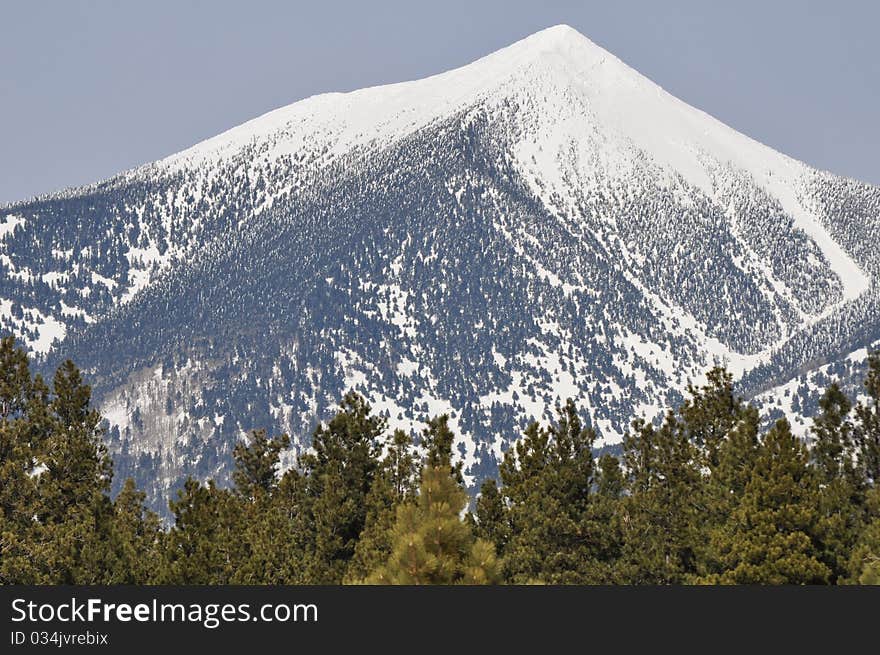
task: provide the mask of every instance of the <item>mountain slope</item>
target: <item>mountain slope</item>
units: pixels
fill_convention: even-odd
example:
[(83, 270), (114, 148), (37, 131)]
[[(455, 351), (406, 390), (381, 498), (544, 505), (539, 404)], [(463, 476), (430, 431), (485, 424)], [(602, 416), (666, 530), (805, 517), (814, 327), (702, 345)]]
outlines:
[(308, 430), (348, 387), (360, 390), (395, 424), (411, 429), (432, 413), (449, 412), (461, 437), (457, 447), (472, 483), (489, 472), (526, 419), (540, 418), (565, 396), (577, 397), (606, 442), (618, 441), (635, 413), (655, 414), (716, 361), (743, 376), (743, 390), (773, 406), (775, 388), (880, 339), (878, 304), (880, 189), (819, 172), (759, 144), (676, 99), (567, 26), (552, 27), (460, 69), (418, 81), (311, 98), (265, 115), (180, 153), (95, 186), (0, 209), (1, 323), (52, 362), (70, 355), (90, 373), (111, 426), (110, 441), (123, 474), (132, 473), (158, 497), (188, 473), (223, 476), (233, 443), (251, 426), (291, 431), (300, 449), (308, 445)]

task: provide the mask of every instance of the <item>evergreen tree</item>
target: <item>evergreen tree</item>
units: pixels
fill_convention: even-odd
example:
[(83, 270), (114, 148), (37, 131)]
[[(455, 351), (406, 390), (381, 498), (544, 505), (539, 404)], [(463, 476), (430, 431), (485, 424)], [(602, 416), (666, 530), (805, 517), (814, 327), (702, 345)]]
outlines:
[(410, 585), (433, 584), (490, 584), (498, 581), (498, 566), (493, 546), (486, 541), (475, 539), (468, 524), (460, 518), (467, 503), (467, 495), (451, 474), (447, 464), (433, 466), (426, 464), (423, 472), (417, 504), (407, 503), (399, 505), (392, 534), (392, 549), (387, 561), (366, 580), (371, 584), (401, 584)]
[(863, 527), (850, 554), (848, 566), (849, 572), (848, 581), (859, 584), (880, 584), (880, 351), (870, 353), (868, 360), (868, 371), (864, 384), (867, 397), (865, 401), (859, 402), (855, 409), (856, 420), (852, 431), (858, 454), (859, 471), (863, 477), (865, 487)]
[(101, 584), (112, 565), (113, 555), (110, 545), (110, 534), (113, 517), (113, 508), (109, 493), (112, 477), (112, 462), (103, 443), (99, 413), (90, 407), (91, 391), (72, 362), (66, 361), (58, 369), (53, 380), (53, 394), (48, 406), (51, 428), (42, 443), (38, 456), (42, 471), (37, 478), (38, 506), (35, 514), (39, 561), (44, 567), (40, 573), (42, 582), (66, 584)]
[(732, 512), (723, 534), (716, 536), (716, 547), (724, 571), (702, 578), (704, 582), (727, 584), (804, 584), (827, 583), (832, 571), (820, 561), (821, 551), (816, 545), (820, 515), (816, 505), (818, 488), (817, 477), (810, 467), (807, 449), (791, 432), (788, 422), (781, 418), (767, 434), (760, 446), (741, 501)]
[(157, 515), (145, 507), (146, 495), (137, 489), (133, 480), (128, 478), (113, 504), (113, 515), (110, 533), (111, 550), (113, 554), (111, 567), (107, 571), (103, 584), (149, 584), (158, 581), (157, 563), (162, 553), (162, 538), (161, 523)]
[(71, 361), (61, 365), (54, 376), (52, 393), (38, 375), (31, 379), (27, 355), (10, 338), (0, 341), (0, 488), (0, 581), (39, 584), (102, 584), (123, 581), (146, 581), (148, 556), (129, 559), (133, 548), (154, 549), (159, 527), (156, 518), (142, 513), (143, 529), (135, 535), (133, 508), (137, 494), (129, 483), (115, 504), (109, 496), (113, 465), (102, 442), (99, 414), (90, 407), (91, 390)]
[(865, 530), (851, 557), (851, 566), (856, 568), (857, 572), (853, 579), (855, 583), (863, 585), (880, 585), (880, 519), (874, 519)]
[(54, 419), (53, 429), (41, 449), (40, 459), (46, 470), (39, 478), (41, 502), (40, 519), (45, 522), (62, 522), (71, 510), (97, 502), (99, 497), (109, 492), (112, 479), (112, 463), (102, 441), (99, 412), (90, 408), (91, 389), (83, 381), (77, 368), (68, 359), (56, 372), (53, 383), (54, 396), (50, 404)]
[(361, 534), (345, 576), (345, 582), (355, 582), (365, 579), (387, 561), (392, 549), (392, 534), (398, 506), (414, 502), (417, 495), (417, 480), (418, 470), (411, 437), (401, 430), (396, 430), (393, 434), (381, 467), (366, 498), (367, 510), (364, 530)]
[[(291, 578), (292, 555), (299, 561), (301, 553), (292, 548), (292, 526), (288, 512), (283, 505), (279, 479), (280, 454), (291, 445), (287, 434), (269, 440), (265, 430), (256, 430), (249, 434), (248, 441), (237, 444), (232, 452), (235, 465), (233, 476), (236, 495), (228, 499), (228, 503), (236, 505), (235, 511), (242, 523), (240, 531), (240, 547), (241, 559), (231, 573), (230, 581), (234, 584), (283, 584)], [(302, 498), (284, 499), (296, 503), (302, 503)]]
[(503, 553), (504, 578), (517, 583), (543, 582), (552, 583), (597, 582), (596, 544), (602, 540), (598, 533), (604, 527), (590, 520), (590, 508), (594, 469), (592, 451), (595, 435), (592, 429), (583, 426), (573, 402), (569, 400), (563, 407), (557, 409), (557, 422), (546, 430), (534, 422), (528, 426), (522, 439), (506, 452), (500, 468), (505, 503), (509, 509), (510, 536)]
[(189, 477), (175, 499), (169, 503), (175, 522), (167, 537), (166, 564), (159, 576), (162, 583), (214, 585), (230, 583), (238, 566), (246, 560), (247, 551), (242, 536), (242, 517), (241, 506), (236, 497), (227, 490), (218, 488), (212, 479), (205, 485)]
[(687, 398), (679, 409), (681, 427), (685, 432), (686, 438), (703, 451), (707, 466), (712, 470), (718, 465), (719, 451), (729, 433), (743, 418), (746, 407), (741, 399), (733, 393), (733, 376), (723, 368), (716, 367), (707, 372), (707, 382), (700, 388), (689, 383), (687, 390)]
[(819, 400), (820, 413), (813, 419), (812, 432), (814, 440), (811, 450), (811, 457), (825, 484), (843, 478), (851, 479), (855, 473), (854, 466), (857, 454), (854, 449), (853, 427), (849, 419), (849, 415), (852, 405), (837, 383), (832, 383)]
[(623, 580), (636, 584), (681, 584), (697, 572), (697, 556), (705, 540), (703, 520), (707, 511), (698, 451), (673, 413), (669, 411), (659, 429), (641, 420), (634, 421), (633, 431), (624, 438), (624, 462), (628, 477), (626, 497), (620, 502), (624, 527), (624, 545), (619, 570)]
[(381, 449), (379, 439), (386, 425), (382, 418), (371, 414), (369, 405), (360, 395), (350, 392), (344, 398), (337, 413), (326, 426), (320, 424), (314, 431), (312, 443), (313, 451), (301, 459), (305, 477), (305, 501), (308, 511), (300, 516), (307, 521), (307, 525), (297, 528), (302, 532), (308, 532), (307, 559), (303, 572), (303, 581), (315, 584), (337, 584), (341, 583), (366, 523), (367, 513), (367, 499), (380, 466)]
[(419, 463), (413, 451), (413, 443), (410, 435), (399, 429), (392, 434), (391, 441), (388, 445), (387, 452), (382, 465), (382, 470), (386, 472), (393, 496), (398, 502), (413, 498), (417, 495), (419, 470)]
[(38, 459), (42, 444), (51, 429), (48, 408), (49, 392), (39, 376), (32, 380), (27, 355), (24, 350), (16, 347), (14, 338), (8, 337), (0, 340), (0, 584), (40, 582), (37, 569), (40, 525), (34, 518), (39, 508), (37, 481), (42, 468)]
[(586, 531), (593, 536), (593, 549), (595, 561), (594, 573), (590, 581), (603, 584), (615, 584), (625, 580), (620, 565), (622, 559), (624, 546), (624, 525), (622, 521), (622, 506), (625, 490), (625, 477), (617, 457), (605, 452), (598, 460), (598, 472), (595, 483), (596, 491), (592, 499), (587, 515), (589, 526)]
[(697, 522), (692, 535), (695, 550), (693, 565), (688, 567), (686, 578), (714, 568), (711, 535), (724, 523), (741, 496), (743, 470), (749, 466), (756, 452), (759, 419), (757, 411), (734, 393), (733, 376), (722, 367), (715, 367), (706, 374), (706, 381), (702, 386), (688, 385), (687, 396), (677, 413), (676, 428), (695, 450), (701, 475), (692, 479), (691, 502), (696, 511), (694, 517)]
[(597, 488), (597, 494), (602, 497), (614, 500), (620, 499), (624, 493), (626, 481), (618, 458), (608, 453), (604, 453), (599, 459), (598, 465), (599, 471), (596, 482)]
[(867, 513), (870, 518), (866, 521), (862, 531), (858, 538), (850, 555), (848, 583), (867, 585), (880, 585), (880, 486), (876, 486), (868, 492), (866, 501)]
[(724, 572), (727, 566), (725, 558), (729, 547), (729, 533), (731, 516), (744, 499), (747, 486), (752, 477), (760, 446), (759, 433), (760, 416), (754, 407), (747, 407), (740, 423), (728, 432), (728, 436), (720, 445), (718, 452), (718, 461), (707, 482), (706, 492), (707, 508), (705, 519), (705, 547), (700, 548), (697, 566), (698, 581), (705, 581)]
[(250, 520), (251, 529), (248, 537), (250, 548), (247, 561), (239, 568), (233, 579), (238, 584), (301, 584), (307, 579), (303, 564), (307, 559), (307, 550), (313, 542), (313, 533), (310, 522), (310, 511), (306, 490), (307, 478), (295, 469), (290, 468), (282, 475), (267, 503), (256, 503), (251, 506), (251, 512), (257, 515), (257, 520)]
[(235, 464), (233, 479), (237, 492), (243, 497), (253, 501), (260, 495), (269, 496), (278, 484), (278, 469), (280, 461), (280, 453), (289, 447), (290, 443), (289, 435), (284, 434), (277, 438), (269, 439), (265, 430), (253, 430), (248, 436), (249, 443), (237, 443), (233, 450), (233, 457)]
[(423, 430), (421, 444), (426, 452), (425, 465), (429, 467), (449, 467), (452, 476), (458, 484), (463, 484), (462, 465), (460, 461), (454, 464), (452, 462), (452, 452), (455, 436), (448, 424), (449, 416), (444, 414), (428, 420), (427, 427)]
[(749, 405), (742, 413), (739, 423), (729, 431), (726, 439), (722, 442), (718, 452), (718, 462), (711, 474), (716, 493), (712, 499), (717, 503), (713, 509), (724, 517), (729, 516), (731, 510), (743, 496), (752, 474), (760, 447), (759, 430), (761, 419), (757, 410)]
[(510, 536), (509, 513), (495, 479), (487, 478), (481, 486), (479, 496), (476, 502), (475, 512), (472, 522), (474, 532), (477, 537), (493, 544), (497, 553), (505, 553)]
[(865, 521), (865, 479), (858, 465), (858, 454), (852, 426), (849, 417), (852, 404), (836, 383), (832, 383), (819, 400), (820, 412), (813, 421), (812, 432), (814, 438), (810, 452), (812, 461), (819, 478), (818, 506), (820, 513), (820, 535), (822, 547), (821, 560), (831, 569), (831, 582), (847, 575), (851, 552)]
[(859, 452), (859, 460), (863, 473), (869, 483), (875, 486), (880, 485), (880, 351), (869, 354), (868, 362), (868, 373), (864, 384), (867, 396), (867, 400), (858, 404), (855, 411), (857, 420), (854, 430), (854, 436)]

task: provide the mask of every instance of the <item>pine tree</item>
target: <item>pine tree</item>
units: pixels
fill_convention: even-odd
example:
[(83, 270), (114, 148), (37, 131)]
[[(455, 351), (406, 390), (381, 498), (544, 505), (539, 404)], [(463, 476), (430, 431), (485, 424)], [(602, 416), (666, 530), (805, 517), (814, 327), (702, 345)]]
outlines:
[(671, 410), (658, 428), (641, 420), (634, 421), (632, 432), (624, 438), (624, 464), (627, 471), (627, 496), (620, 502), (624, 527), (624, 547), (619, 569), (622, 580), (635, 584), (681, 584), (697, 572), (697, 556), (706, 537), (702, 520), (706, 513), (700, 453)]
[(813, 442), (810, 452), (813, 465), (819, 477), (818, 505), (820, 512), (820, 524), (819, 528), (822, 547), (821, 559), (831, 570), (831, 583), (847, 575), (851, 551), (865, 521), (865, 494), (866, 481), (858, 465), (858, 453), (852, 424), (849, 417), (852, 404), (836, 383), (832, 383), (819, 400), (820, 413), (814, 419), (812, 428)]
[(401, 430), (396, 430), (393, 434), (381, 467), (366, 498), (366, 517), (364, 529), (360, 536), (352, 559), (346, 571), (345, 582), (349, 583), (363, 580), (387, 561), (392, 549), (392, 533), (398, 507), (405, 503), (414, 503), (417, 496), (417, 480), (418, 470), (411, 437)]
[(272, 495), (255, 502), (244, 502), (240, 497), (233, 500), (239, 505), (240, 555), (239, 562), (230, 573), (229, 584), (260, 585), (295, 584), (300, 581), (300, 569), (306, 551), (297, 539), (288, 501), (282, 490), (284, 478)]
[(703, 582), (727, 584), (807, 584), (826, 583), (833, 572), (820, 561), (821, 551), (816, 545), (820, 516), (816, 506), (818, 489), (817, 476), (810, 466), (807, 449), (791, 432), (788, 422), (781, 418), (767, 434), (760, 446), (741, 501), (731, 514), (723, 535), (716, 536), (717, 548), (723, 571), (703, 578)]
[(550, 583), (596, 582), (598, 568), (596, 547), (602, 540), (600, 533), (605, 527), (591, 520), (590, 516), (594, 469), (592, 449), (596, 436), (593, 430), (583, 426), (573, 402), (569, 400), (563, 407), (557, 409), (557, 422), (545, 430), (534, 422), (528, 426), (522, 439), (506, 452), (500, 468), (502, 490), (509, 513), (510, 534), (502, 558), (506, 580), (517, 583), (543, 582)]
[(851, 566), (858, 567), (854, 580), (857, 584), (866, 585), (880, 585), (880, 519), (874, 519), (866, 528), (852, 555)]
[(247, 558), (246, 544), (242, 537), (242, 519), (241, 506), (234, 495), (227, 490), (218, 488), (213, 480), (204, 485), (189, 477), (175, 499), (168, 503), (176, 521), (167, 536), (165, 554), (166, 562), (160, 576), (163, 583), (213, 585), (230, 583), (236, 570)]
[(113, 503), (113, 515), (110, 533), (110, 543), (112, 555), (112, 565), (106, 572), (103, 584), (149, 584), (157, 581), (157, 562), (162, 552), (162, 541), (161, 522), (156, 514), (145, 507), (146, 495), (137, 489), (133, 480), (128, 478)]
[(461, 518), (468, 501), (463, 487), (460, 465), (452, 465), (452, 449), (454, 434), (448, 426), (448, 417), (444, 415), (430, 419), (422, 437), (422, 444), (426, 452), (420, 476), (421, 480), (416, 502), (402, 502), (398, 504), (390, 540), (390, 552), (384, 564), (376, 569), (365, 581), (371, 584), (491, 584), (497, 582), (499, 577), (497, 558), (492, 544), (474, 537), (470, 524)]
[(705, 542), (699, 550), (696, 581), (704, 582), (724, 572), (727, 566), (725, 558), (729, 547), (729, 535), (731, 516), (743, 500), (747, 486), (752, 476), (760, 447), (759, 432), (760, 417), (755, 407), (748, 407), (738, 425), (729, 431), (726, 439), (722, 441), (718, 450), (718, 462), (707, 481), (706, 488)]
[(239, 570), (234, 578), (237, 584), (301, 584), (307, 581), (306, 571), (303, 565), (314, 536), (311, 528), (306, 476), (292, 468), (285, 471), (272, 493), (268, 506), (261, 510), (262, 514), (254, 529), (258, 533), (251, 539), (251, 550), (248, 560)]
[(450, 417), (446, 414), (429, 419), (426, 427), (423, 431), (421, 443), (426, 452), (425, 465), (429, 467), (438, 467), (445, 466), (449, 467), (452, 476), (458, 484), (463, 484), (462, 467), (462, 462), (452, 463), (452, 452), (455, 436), (448, 423)]
[(423, 471), (417, 504), (399, 504), (392, 534), (392, 550), (386, 563), (366, 579), (369, 584), (417, 585), (430, 584), (490, 584), (498, 581), (498, 565), (492, 544), (475, 538), (468, 524), (460, 518), (467, 503), (467, 495), (450, 473), (448, 465), (432, 466), (426, 465)]
[(398, 429), (393, 432), (391, 441), (388, 445), (387, 452), (382, 464), (382, 470), (386, 472), (394, 498), (399, 502), (414, 498), (417, 492), (418, 486), (419, 465), (416, 456), (414, 455), (412, 438), (402, 430)]
[[(230, 575), (230, 582), (234, 584), (281, 584), (289, 581), (291, 574), (291, 547), (292, 525), (288, 514), (283, 506), (279, 480), (280, 454), (291, 445), (289, 437), (285, 434), (269, 439), (265, 430), (254, 430), (248, 436), (248, 441), (237, 444), (233, 450), (235, 495), (228, 500), (241, 520), (239, 549), (241, 559)], [(292, 502), (301, 502), (301, 498), (296, 498)]]
[(864, 384), (867, 395), (867, 400), (858, 404), (855, 410), (857, 420), (854, 429), (854, 438), (858, 448), (860, 465), (868, 482), (875, 486), (880, 485), (880, 351), (871, 353), (868, 359), (868, 373)]
[(503, 554), (506, 550), (510, 535), (509, 513), (495, 479), (487, 478), (481, 486), (479, 497), (477, 498), (474, 517), (472, 523), (474, 532), (477, 537), (493, 544), (497, 554)]
[(713, 569), (712, 535), (726, 520), (741, 496), (743, 469), (749, 466), (756, 452), (759, 419), (757, 411), (734, 393), (733, 376), (724, 368), (716, 366), (707, 373), (703, 386), (688, 385), (687, 396), (677, 412), (676, 428), (695, 450), (701, 474), (693, 479), (694, 483), (691, 488), (691, 503), (696, 510), (694, 514), (695, 523), (692, 537), (695, 550), (693, 564), (686, 575), (686, 579)]
[(850, 555), (848, 565), (848, 583), (880, 585), (880, 351), (869, 354), (868, 362), (868, 372), (864, 383), (867, 399), (856, 406), (855, 410), (856, 420), (852, 431), (858, 454), (859, 471), (863, 477), (865, 488), (863, 525)]
[(62, 522), (72, 508), (87, 505), (96, 501), (97, 497), (109, 492), (112, 476), (112, 464), (102, 440), (102, 432), (99, 426), (101, 418), (97, 411), (90, 408), (91, 388), (84, 383), (78, 370), (68, 359), (56, 372), (53, 383), (54, 396), (50, 404), (55, 420), (52, 432), (46, 440), (40, 454), (41, 462), (46, 470), (39, 478), (41, 500), (40, 519), (45, 522)]
[(718, 453), (718, 462), (712, 473), (712, 481), (716, 486), (716, 492), (727, 501), (717, 497), (713, 500), (722, 501), (713, 509), (721, 511), (723, 517), (728, 516), (732, 508), (743, 496), (753, 470), (760, 446), (759, 429), (761, 419), (757, 410), (753, 406), (745, 408), (737, 425), (729, 430), (727, 437), (721, 444)]
[(554, 474), (549, 431), (532, 421), (526, 428), (522, 437), (506, 452), (499, 469), (503, 492), (508, 509), (510, 533), (506, 547), (501, 553), (505, 579), (510, 582), (523, 583), (544, 581), (542, 577), (546, 555), (545, 550), (549, 544), (548, 533), (553, 527), (548, 524), (559, 515), (558, 501), (545, 493), (548, 478)]
[(880, 486), (876, 486), (868, 492), (866, 500), (867, 513), (870, 518), (866, 521), (850, 555), (849, 566), (849, 575), (845, 582), (852, 584), (873, 585), (880, 585)]
[(243, 497), (254, 502), (261, 495), (269, 497), (277, 485), (278, 480), (279, 454), (290, 446), (289, 436), (285, 434), (269, 440), (265, 430), (253, 430), (248, 436), (248, 443), (237, 443), (233, 450), (235, 469), (233, 473), (233, 482), (238, 493)]
[(595, 564), (591, 581), (600, 584), (615, 584), (624, 580), (620, 566), (623, 554), (624, 542), (624, 526), (622, 520), (622, 505), (625, 489), (625, 477), (617, 457), (605, 452), (598, 460), (598, 472), (595, 483), (596, 490), (589, 507), (587, 517), (589, 524), (587, 532), (593, 536), (593, 549)]
[(43, 442), (51, 429), (48, 407), (50, 394), (40, 377), (31, 378), (27, 355), (24, 350), (16, 347), (14, 338), (8, 337), (0, 340), (0, 584), (40, 582), (38, 570), (40, 526), (34, 518), (39, 508), (37, 482), (41, 468), (38, 457)]
[(42, 471), (37, 478), (38, 506), (35, 516), (40, 547), (40, 562), (46, 564), (41, 573), (42, 581), (65, 584), (99, 584), (103, 582), (107, 571), (112, 565), (113, 554), (109, 544), (113, 513), (109, 492), (112, 479), (112, 462), (103, 443), (99, 413), (90, 407), (91, 391), (72, 362), (66, 361), (58, 369), (53, 380), (53, 394), (48, 406), (51, 429), (43, 441), (38, 456)]
[[(54, 376), (52, 393), (38, 375), (31, 379), (26, 352), (16, 348), (12, 338), (0, 341), (0, 561), (0, 581), (42, 584), (99, 584), (147, 580), (147, 564), (155, 559), (142, 554), (154, 548), (159, 528), (156, 517), (143, 512), (141, 495), (128, 483), (115, 504), (109, 496), (113, 465), (102, 442), (99, 414), (90, 407), (91, 390), (71, 361), (61, 365)], [(142, 546), (141, 555), (132, 558), (132, 553)]]
[(854, 474), (854, 464), (857, 456), (853, 436), (853, 426), (849, 419), (849, 415), (852, 405), (837, 383), (832, 383), (819, 400), (820, 413), (814, 418), (811, 430), (814, 440), (811, 450), (811, 457), (826, 484), (841, 478), (852, 478)]
[(366, 522), (367, 514), (367, 499), (380, 466), (380, 437), (386, 427), (383, 418), (371, 414), (369, 405), (360, 395), (350, 392), (344, 398), (337, 413), (326, 426), (320, 424), (314, 431), (312, 443), (313, 451), (302, 458), (301, 462), (305, 476), (305, 501), (308, 510), (300, 516), (307, 521), (297, 529), (301, 532), (308, 532), (307, 558), (302, 581), (314, 584), (341, 584)]
[(718, 465), (719, 451), (728, 434), (743, 418), (746, 407), (741, 398), (734, 394), (732, 375), (722, 367), (716, 367), (707, 372), (707, 382), (700, 388), (689, 383), (687, 390), (687, 398), (679, 409), (680, 424), (688, 440), (703, 451), (707, 466), (712, 469)]

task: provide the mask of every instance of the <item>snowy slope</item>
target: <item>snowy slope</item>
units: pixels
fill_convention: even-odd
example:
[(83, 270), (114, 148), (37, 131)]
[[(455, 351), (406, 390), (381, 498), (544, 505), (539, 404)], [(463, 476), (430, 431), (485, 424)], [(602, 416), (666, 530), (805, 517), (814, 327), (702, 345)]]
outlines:
[[(798, 185), (809, 173), (805, 166), (741, 134), (674, 97), (566, 25), (559, 25), (542, 31), (463, 68), (421, 80), (339, 94), (322, 94), (280, 109), (228, 131), (158, 163), (159, 168), (191, 170), (231, 161), (255, 144), (261, 151), (261, 165), (289, 156), (303, 157), (303, 153), (320, 151), (320, 163), (325, 165), (358, 148), (381, 149), (439, 120), (479, 104), (491, 113), (500, 113), (514, 101), (534, 106), (511, 147), (519, 172), (525, 176), (536, 168), (550, 192), (566, 190), (565, 173), (575, 173), (583, 180), (596, 173), (626, 181), (635, 169), (631, 153), (644, 152), (671, 177), (679, 176), (711, 197), (716, 189), (705, 159), (728, 165), (749, 175), (795, 219), (795, 225), (815, 241), (844, 283), (844, 299), (853, 299), (868, 288), (869, 278), (824, 229), (819, 219), (804, 207), (798, 197)], [(578, 165), (569, 168), (563, 158), (575, 155)]]
[(675, 98), (566, 25), (549, 28), (464, 67), (425, 79), (347, 93), (316, 96), (274, 111), (170, 157), (93, 186), (0, 208), (0, 325), (49, 358), (71, 355), (91, 372), (112, 428), (110, 439), (121, 468), (149, 481), (158, 495), (188, 472), (223, 476), (231, 444), (252, 426), (291, 431), (299, 448), (307, 446), (309, 429), (347, 388), (359, 389), (396, 425), (414, 430), (429, 415), (448, 411), (461, 435), (458, 448), (472, 482), (487, 474), (526, 420), (545, 417), (556, 401), (575, 396), (607, 442), (619, 440), (634, 415), (657, 413), (714, 362), (724, 362), (743, 379), (743, 389), (772, 405), (788, 380), (837, 361), (880, 338), (877, 281), (880, 270), (880, 189), (818, 171), (762, 145)]

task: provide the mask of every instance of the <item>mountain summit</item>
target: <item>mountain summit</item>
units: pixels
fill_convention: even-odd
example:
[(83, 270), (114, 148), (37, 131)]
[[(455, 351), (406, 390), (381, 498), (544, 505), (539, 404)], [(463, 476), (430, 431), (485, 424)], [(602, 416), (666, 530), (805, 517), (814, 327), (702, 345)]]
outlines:
[(224, 477), (231, 447), (251, 427), (290, 432), (299, 450), (307, 446), (311, 428), (347, 389), (359, 390), (394, 426), (415, 431), (428, 416), (449, 412), (470, 483), (491, 472), (527, 420), (547, 418), (555, 403), (574, 397), (607, 444), (618, 441), (635, 415), (654, 416), (715, 363), (724, 363), (742, 379), (742, 393), (774, 407), (794, 412), (828, 373), (857, 375), (859, 350), (880, 340), (877, 281), (880, 270), (880, 189), (819, 171), (784, 156), (681, 102), (567, 26), (556, 25), (461, 68), (421, 80), (309, 98), (250, 121), (177, 154), (98, 184), (0, 208), (0, 325), (51, 364), (71, 356), (93, 379), (121, 479), (132, 474), (159, 499), (187, 474)]

